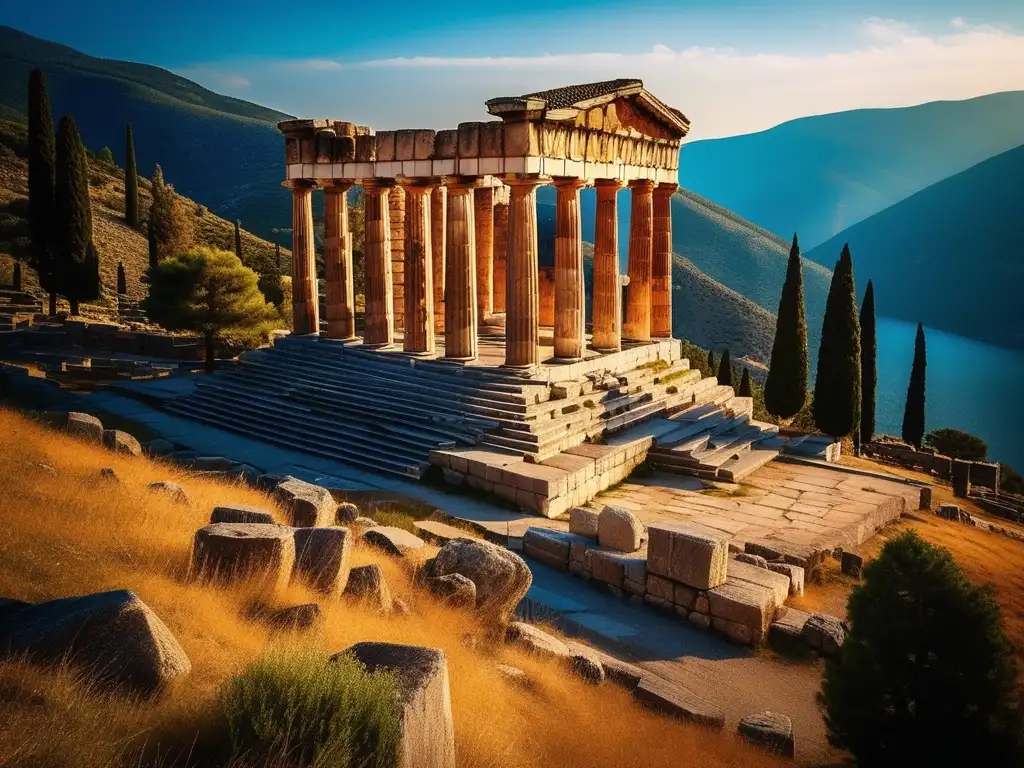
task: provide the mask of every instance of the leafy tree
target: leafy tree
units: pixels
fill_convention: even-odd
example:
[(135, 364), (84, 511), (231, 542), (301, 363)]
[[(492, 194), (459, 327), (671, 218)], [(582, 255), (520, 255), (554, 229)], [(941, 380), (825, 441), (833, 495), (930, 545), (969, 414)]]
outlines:
[(190, 331), (202, 334), (205, 342), (207, 372), (215, 369), (215, 343), (225, 335), (235, 337), (246, 336), (251, 337), (263, 334), (279, 319), (275, 309), (266, 303), (258, 288), (256, 273), (241, 264), (235, 253), (199, 247), (160, 261), (151, 273), (149, 294), (143, 307), (152, 320), (170, 330)]
[(709, 350), (707, 354), (707, 361), (708, 375), (713, 376), (717, 375), (718, 369), (717, 371), (716, 363), (714, 357), (713, 350)]
[(794, 233), (785, 280), (780, 299), (768, 378), (765, 383), (765, 404), (768, 412), (782, 419), (792, 418), (803, 406), (807, 398), (808, 364), (807, 334), (801, 258), (797, 235)]
[(235, 253), (239, 260), (244, 262), (243, 255), (241, 233), (240, 221), (236, 220), (234, 227), (234, 235)]
[(819, 351), (813, 410), (815, 424), (821, 432), (837, 438), (849, 435), (859, 426), (861, 401), (860, 334), (852, 262), (848, 245), (844, 245), (842, 253), (833, 274), (824, 317)]
[(191, 248), (194, 235), (194, 221), (182, 199), (176, 194), (172, 186), (165, 183), (161, 168), (157, 164), (152, 181), (152, 202), (149, 218), (154, 244), (156, 262), (179, 254)]
[(123, 295), (127, 294), (126, 278), (126, 274), (123, 263), (119, 261), (117, 269), (117, 292), (119, 295)]
[(720, 359), (717, 375), (719, 385), (732, 386), (732, 365), (729, 350), (725, 349)]
[(751, 381), (748, 368), (744, 367), (738, 394), (741, 397), (752, 397), (752, 390)]
[(949, 457), (981, 462), (987, 458), (988, 446), (983, 440), (976, 436), (960, 430), (949, 428), (942, 428), (930, 431), (923, 439), (923, 444)]
[(831, 743), (849, 749), (863, 768), (878, 766), (945, 765), (1007, 766), (1021, 764), (1021, 727), (1014, 651), (1001, 629), (999, 608), (988, 589), (971, 584), (945, 549), (927, 543), (911, 530), (887, 542), (879, 557), (865, 567), (865, 580), (849, 598), (848, 613), (852, 626), (837, 661), (827, 664), (823, 681), (823, 699), (827, 709), (826, 722)]
[(859, 432), (860, 441), (872, 441), (875, 430), (876, 391), (877, 387), (877, 351), (875, 305), (873, 285), (870, 279), (867, 284), (860, 314), (861, 344), (861, 418)]
[(99, 267), (97, 254), (92, 242), (92, 222), (89, 195), (87, 157), (74, 120), (69, 114), (61, 118), (58, 129), (55, 195), (55, 208), (56, 218), (54, 256), (55, 271), (59, 292), (68, 298), (72, 315), (78, 315), (80, 302), (96, 299), (100, 294)]
[(910, 380), (908, 387), (902, 430), (902, 436), (905, 441), (919, 448), (925, 433), (925, 401), (926, 379), (926, 347), (923, 326), (919, 322), (915, 342), (915, 349)]
[(56, 154), (53, 121), (45, 76), (41, 69), (35, 68), (30, 72), (28, 94), (28, 151), (29, 229), (31, 244), (31, 264), (37, 273), (40, 285), (49, 295), (49, 314), (56, 314), (57, 285), (54, 271), (53, 236), (56, 226), (55, 209), (55, 177)]
[(99, 163), (116, 167), (116, 163), (112, 151), (108, 146), (105, 146), (94, 156)]
[(132, 128), (129, 123), (126, 127), (126, 157), (124, 181), (125, 189), (125, 219), (129, 227), (138, 228), (139, 222), (138, 178)]

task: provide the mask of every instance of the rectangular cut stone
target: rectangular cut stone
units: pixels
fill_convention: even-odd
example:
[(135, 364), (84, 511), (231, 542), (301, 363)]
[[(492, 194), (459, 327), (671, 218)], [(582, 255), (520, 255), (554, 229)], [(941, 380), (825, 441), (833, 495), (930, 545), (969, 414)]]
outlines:
[(571, 510), (570, 515), (570, 532), (596, 540), (598, 533), (598, 513), (582, 507), (578, 507)]
[(305, 137), (300, 139), (300, 161), (304, 164), (310, 164), (316, 162), (316, 140), (312, 137)]
[(776, 607), (775, 595), (771, 589), (737, 579), (730, 578), (723, 584), (708, 590), (709, 607), (712, 617), (726, 620), (746, 627), (750, 630), (751, 644), (757, 644), (764, 638), (770, 624), (773, 620)]
[(453, 129), (436, 131), (434, 140), (433, 159), (452, 159), (457, 157), (458, 143), (458, 131)]
[(527, 556), (564, 571), (568, 568), (571, 547), (575, 543), (590, 542), (573, 534), (542, 528), (530, 527), (526, 532), (523, 538), (523, 551)]
[(728, 541), (726, 537), (710, 533), (682, 523), (659, 523), (649, 526), (648, 570), (657, 575), (700, 589), (708, 589), (726, 582), (728, 555)]
[(804, 592), (805, 572), (803, 568), (799, 566), (787, 563), (768, 563), (769, 570), (785, 576), (790, 581), (789, 592), (789, 596), (802, 596)]
[(333, 143), (332, 152), (332, 162), (337, 163), (349, 162), (354, 160), (356, 156), (356, 143), (354, 137), (336, 137)]
[(285, 143), (286, 153), (286, 164), (298, 163), (300, 162), (299, 139), (292, 137), (287, 137)]
[(790, 579), (788, 575), (781, 574), (764, 568), (746, 563), (730, 560), (728, 564), (728, 578), (733, 578), (769, 589), (773, 592), (776, 605), (783, 605), (790, 592)]
[(593, 578), (604, 583), (611, 585), (622, 590), (625, 576), (624, 565), (615, 553), (596, 549), (590, 550), (591, 560), (591, 569)]
[(657, 711), (675, 718), (719, 730), (724, 728), (725, 719), (724, 712), (706, 701), (697, 697), (681, 686), (654, 675), (645, 674), (634, 692), (634, 698), (642, 704)]
[(480, 129), (481, 123), (477, 122), (467, 122), (459, 124), (458, 129), (458, 154), (459, 158), (475, 158), (480, 156)]
[(671, 602), (673, 598), (674, 583), (667, 579), (652, 574), (648, 574), (647, 579), (647, 593), (657, 598)]
[(496, 158), (504, 156), (503, 147), (503, 130), (504, 122), (500, 121), (491, 121), (482, 123), (480, 130), (480, 157), (486, 157)]
[(503, 129), (503, 152), (504, 156), (522, 157), (541, 154), (539, 130), (536, 123), (525, 121), (511, 122), (499, 124)]
[(376, 136), (372, 135), (358, 135), (355, 140), (355, 158), (358, 163), (370, 163), (376, 161)]
[(512, 485), (522, 490), (542, 496), (548, 499), (563, 495), (568, 491), (568, 485), (565, 471), (558, 468), (525, 463), (515, 464), (503, 470), (503, 479), (505, 484)]
[(432, 176), (442, 176), (453, 175), (455, 172), (457, 160), (453, 159), (438, 160), (436, 159), (432, 161)]
[(682, 584), (675, 583), (673, 587), (672, 601), (675, 605), (683, 607), (689, 611), (695, 610), (698, 597), (698, 590), (692, 587)]
[(414, 152), (413, 159), (418, 160), (426, 160), (431, 159), (433, 155), (436, 135), (434, 130), (416, 130), (414, 140)]
[(416, 131), (409, 129), (403, 129), (395, 132), (395, 160), (400, 161), (410, 161), (414, 159), (415, 151), (415, 141)]
[(392, 131), (382, 131), (377, 134), (377, 157), (378, 161), (385, 161), (389, 162), (395, 159), (395, 133)]
[(475, 176), (478, 175), (479, 169), (479, 159), (475, 157), (463, 157), (460, 155), (458, 162), (458, 171), (459, 175)]
[(479, 160), (479, 173), (482, 175), (497, 175), (504, 172), (504, 159), (500, 157), (481, 157)]

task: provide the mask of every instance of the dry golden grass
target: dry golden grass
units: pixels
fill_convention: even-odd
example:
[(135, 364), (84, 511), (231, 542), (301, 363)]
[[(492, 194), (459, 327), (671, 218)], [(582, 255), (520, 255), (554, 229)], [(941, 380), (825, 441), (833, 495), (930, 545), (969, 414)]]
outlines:
[[(166, 465), (119, 456), (58, 435), (10, 411), (0, 410), (0, 595), (33, 601), (119, 588), (130, 588), (158, 613), (180, 641), (194, 665), (191, 677), (159, 701), (142, 703), (91, 693), (74, 670), (38, 668), (18, 661), (0, 662), (0, 765), (26, 767), (211, 764), (224, 730), (214, 707), (219, 686), (278, 641), (261, 626), (241, 618), (247, 591), (209, 588), (186, 583), (191, 538), (217, 503), (232, 501), (272, 507), (268, 498), (246, 487), (228, 486), (182, 473)], [(532, 659), (511, 648), (466, 647), (464, 635), (481, 633), (472, 615), (447, 609), (412, 589), (407, 569), (368, 550), (356, 548), (355, 562), (380, 561), (393, 591), (414, 606), (411, 618), (379, 618), (343, 601), (321, 603), (327, 615), (323, 630), (299, 640), (334, 652), (360, 640), (385, 640), (444, 648), (449, 660), (459, 766), (745, 766), (774, 764), (774, 760), (739, 743), (731, 734), (716, 734), (639, 710), (626, 693), (611, 685), (590, 688), (553, 665)], [(190, 507), (177, 506), (144, 490), (147, 482), (178, 479), (192, 497)], [(495, 658), (520, 667), (536, 678), (536, 690), (526, 691), (505, 682), (493, 669)], [(98, 477), (100, 468), (114, 467), (124, 483), (114, 487)], [(293, 586), (281, 601), (314, 600), (302, 587)]]

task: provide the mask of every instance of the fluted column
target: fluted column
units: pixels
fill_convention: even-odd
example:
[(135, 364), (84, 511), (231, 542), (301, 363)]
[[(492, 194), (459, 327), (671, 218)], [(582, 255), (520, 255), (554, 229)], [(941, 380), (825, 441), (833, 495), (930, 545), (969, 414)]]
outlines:
[(450, 182), (447, 187), (448, 203), (447, 217), (445, 279), (445, 358), (464, 361), (476, 358), (478, 353), (477, 313), (476, 256), (474, 197), (475, 180)]
[(477, 300), (478, 322), (482, 324), (489, 315), (493, 314), (493, 250), (494, 244), (493, 197), (493, 188), (488, 185), (476, 188), (474, 195), (475, 240), (476, 244)]
[(431, 196), (431, 233), (434, 309), (434, 317), (435, 333), (442, 335), (445, 331), (445, 278), (447, 191), (442, 184), (433, 189)]
[(425, 183), (402, 183), (405, 194), (405, 205), (404, 314), (405, 320), (403, 348), (408, 353), (433, 354), (435, 349), (433, 298), (433, 272), (431, 240), (430, 202), (433, 184)]
[(595, 182), (597, 194), (594, 261), (593, 265), (592, 342), (594, 349), (603, 352), (621, 351), (621, 304), (622, 290), (619, 272), (617, 194), (624, 186), (622, 181), (614, 179), (600, 179)]
[(365, 198), (365, 318), (364, 344), (382, 347), (392, 346), (394, 339), (394, 313), (392, 289), (391, 226), (388, 203), (391, 183), (377, 180), (364, 182)]
[(580, 189), (586, 185), (582, 179), (567, 178), (554, 181), (557, 192), (555, 234), (555, 282), (554, 355), (557, 360), (568, 361), (581, 359), (585, 348), (584, 297), (584, 285), (580, 212)]
[(324, 270), (325, 280), (327, 335), (328, 339), (347, 340), (355, 338), (353, 274), (351, 239), (349, 228), (347, 194), (353, 183), (337, 181), (324, 186), (325, 202)]
[(630, 239), (628, 255), (628, 266), (629, 284), (623, 331), (625, 338), (635, 341), (649, 341), (651, 337), (651, 287), (653, 252), (653, 206), (652, 195), (654, 181), (643, 179), (630, 182), (631, 200)]
[(291, 180), (283, 183), (292, 193), (292, 284), (293, 334), (302, 335), (319, 333), (319, 299), (317, 286), (311, 194), (317, 183), (310, 180)]
[(493, 287), (493, 309), (495, 313), (504, 313), (506, 308), (506, 275), (508, 232), (508, 215), (509, 211), (508, 198), (508, 189), (503, 187), (499, 194), (500, 199), (495, 202), (494, 211), (494, 234)]
[(511, 367), (530, 367), (539, 363), (538, 344), (539, 305), (537, 220), (536, 215), (536, 188), (547, 181), (534, 178), (510, 178), (507, 182), (511, 188), (509, 218), (508, 254), (506, 269), (506, 350), (505, 365)]
[(672, 237), (671, 196), (678, 188), (678, 184), (660, 183), (653, 190), (653, 249), (651, 291), (651, 336), (657, 338), (668, 338), (672, 336)]

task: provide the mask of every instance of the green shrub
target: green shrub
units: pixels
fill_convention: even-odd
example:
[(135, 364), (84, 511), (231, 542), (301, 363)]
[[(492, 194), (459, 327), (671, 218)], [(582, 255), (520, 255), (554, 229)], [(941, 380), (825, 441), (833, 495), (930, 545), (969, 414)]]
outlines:
[(400, 736), (400, 723), (396, 700), (396, 680), (390, 672), (370, 673), (354, 658), (343, 656), (332, 662), (327, 656), (306, 650), (279, 651), (269, 654), (228, 683), (221, 695), (221, 706), (228, 722), (232, 752), (232, 765), (328, 768), (384, 768), (396, 765)]
[(933, 448), (943, 455), (966, 460), (986, 460), (988, 448), (985, 442), (972, 434), (959, 430), (950, 428), (934, 429), (924, 436), (923, 444), (928, 447)]

